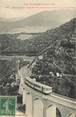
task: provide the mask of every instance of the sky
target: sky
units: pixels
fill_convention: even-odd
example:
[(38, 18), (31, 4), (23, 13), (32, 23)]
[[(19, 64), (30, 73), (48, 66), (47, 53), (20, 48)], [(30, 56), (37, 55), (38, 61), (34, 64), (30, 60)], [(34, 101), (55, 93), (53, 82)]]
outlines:
[(16, 19), (25, 18), (32, 15), (37, 13), (41, 11), (49, 10), (53, 10), (57, 9), (55, 10), (64, 9), (76, 9), (76, 0), (0, 0), (0, 18), (7, 19), (11, 19), (15, 18)]

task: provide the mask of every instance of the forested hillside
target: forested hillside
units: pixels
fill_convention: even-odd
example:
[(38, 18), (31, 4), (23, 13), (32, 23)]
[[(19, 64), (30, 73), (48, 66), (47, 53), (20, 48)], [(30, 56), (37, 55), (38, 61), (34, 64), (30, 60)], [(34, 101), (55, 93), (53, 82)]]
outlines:
[[(45, 48), (49, 46), (52, 47), (56, 47), (56, 48), (60, 45), (61, 41), (66, 40), (68, 40), (69, 36), (74, 35), (76, 28), (76, 19), (72, 19), (71, 21), (65, 24), (60, 26), (60, 27), (50, 30), (47, 31), (43, 33), (34, 34), (30, 34), (32, 35), (32, 37), (28, 39), (27, 40), (26, 36), (24, 40), (18, 39), (18, 36), (22, 34), (19, 33), (15, 34), (4, 34), (0, 35), (0, 51), (5, 53), (8, 52), (10, 53), (13, 52), (15, 53), (22, 52), (22, 54), (32, 55), (34, 56), (38, 54), (40, 54), (40, 52), (42, 52)], [(29, 32), (28, 35), (30, 35)]]
[(42, 56), (40, 60), (39, 58), (36, 63), (36, 64), (32, 70), (32, 75), (34, 75), (36, 77), (37, 81), (47, 84), (53, 87), (53, 91), (57, 93), (71, 97), (76, 98), (76, 18), (75, 18), (70, 21), (62, 25), (61, 26), (51, 30), (49, 30), (43, 33), (33, 34), (32, 34), (33, 36), (31, 38), (22, 40), (17, 38), (21, 34), (8, 34), (0, 35), (0, 52), (2, 55), (7, 54), (7, 55), (12, 54), (10, 55), (15, 54), (15, 55), (19, 54), (33, 56), (37, 56), (41, 55)]
[(30, 51), (29, 53), (30, 49), (28, 47), (28, 46), (30, 43), (31, 39), (37, 36), (39, 34), (33, 33), (17, 33), (15, 34), (0, 34), (0, 54), (5, 55), (29, 55)]
[[(37, 40), (37, 43), (39, 42), (41, 45), (38, 50), (40, 49), (41, 52), (42, 49), (41, 56), (43, 57), (38, 58), (38, 59), (35, 66), (33, 67), (32, 72), (32, 77), (36, 77), (37, 81), (38, 81), (53, 87), (53, 91), (62, 95), (68, 96), (69, 97), (76, 98), (76, 19), (74, 19), (69, 22), (63, 25), (56, 29), (51, 31), (47, 31), (47, 32), (40, 36), (41, 37), (35, 40)], [(43, 41), (38, 41), (40, 39)], [(42, 44), (43, 44), (45, 45), (42, 46)], [(43, 48), (46, 47), (45, 49)]]
[(0, 60), (0, 95), (17, 95), (18, 89), (18, 85), (16, 83), (16, 79), (17, 67), (16, 60), (6, 61), (8, 60)]

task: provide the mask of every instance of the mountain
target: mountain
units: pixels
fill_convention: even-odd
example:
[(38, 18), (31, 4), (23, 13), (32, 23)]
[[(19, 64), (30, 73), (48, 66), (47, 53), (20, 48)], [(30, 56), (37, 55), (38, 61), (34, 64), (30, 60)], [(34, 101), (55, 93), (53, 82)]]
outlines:
[(19, 54), (23, 55), (21, 54), (25, 54), (29, 51), (27, 51), (28, 49), (27, 44), (28, 46), (32, 38), (34, 38), (41, 33), (16, 33), (14, 34), (0, 34), (0, 53), (3, 54), (10, 55), (8, 54), (12, 55), (15, 54), (15, 55)]
[[(42, 56), (42, 59), (38, 59), (35, 66), (33, 67), (32, 72), (32, 76), (35, 75), (36, 75), (36, 80), (43, 83), (53, 87), (53, 91), (62, 95), (67, 96), (72, 98), (76, 98), (76, 18), (73, 18), (73, 19), (60, 26), (42, 33), (31, 35), (33, 35), (31, 39), (18, 39), (21, 38), (22, 38), (22, 33), (12, 34), (1, 34), (0, 37), (0, 50), (1, 54), (22, 54), (32, 56)], [(28, 36), (24, 37), (26, 38)], [(53, 76), (50, 75), (54, 74), (53, 75)], [(39, 76), (41, 77), (38, 77)]]
[(36, 55), (38, 54), (39, 56), (39, 53), (43, 53), (43, 50), (46, 50), (47, 47), (50, 48), (50, 46), (54, 47), (56, 43), (57, 44), (59, 45), (61, 41), (65, 40), (65, 39), (69, 37), (67, 36), (71, 34), (74, 35), (76, 28), (76, 18), (75, 18), (70, 21), (54, 29), (49, 30), (45, 32), (36, 34), (34, 32), (34, 34), (32, 33), (28, 34), (30, 33), (25, 33), (21, 34), (23, 33), (11, 34), (4, 34), (0, 35), (0, 47), (2, 51), (7, 51), (11, 53), (12, 52), (16, 52), (14, 51), (21, 52), (22, 52), (26, 54), (26, 51), (28, 55)]
[(28, 17), (24, 19), (18, 20), (6, 20), (0, 19), (0, 33), (5, 32), (11, 33), (16, 32), (43, 32), (49, 29), (50, 29), (60, 26), (62, 24), (63, 24), (71, 19), (76, 16), (76, 11), (74, 10), (62, 10), (64, 11), (60, 10), (56, 10), (58, 11), (46, 11), (38, 13), (34, 15)]
[[(76, 18), (75, 18), (71, 20), (71, 21), (64, 24), (59, 27), (52, 30), (50, 30), (37, 37), (32, 44), (33, 46), (34, 44), (36, 48), (39, 53), (42, 57), (38, 58), (36, 63), (32, 70), (32, 77), (36, 78), (37, 81), (47, 85), (51, 86), (53, 90), (53, 92), (55, 92), (62, 95), (69, 97), (74, 98), (76, 99)], [(38, 41), (35, 41), (36, 40)], [(34, 49), (35, 51), (35, 48)]]
[(76, 34), (75, 29), (76, 31), (76, 18), (75, 18), (70, 21), (54, 29), (49, 30), (43, 33), (38, 35), (38, 36), (32, 38), (34, 39), (30, 40), (29, 41), (27, 45), (27, 47), (30, 53), (32, 53), (37, 54), (42, 53), (43, 50), (46, 50), (47, 46), (49, 49), (49, 45), (50, 46), (54, 47), (56, 43), (57, 44), (58, 44), (62, 41), (68, 38), (69, 35), (75, 35), (76, 38), (75, 32)]

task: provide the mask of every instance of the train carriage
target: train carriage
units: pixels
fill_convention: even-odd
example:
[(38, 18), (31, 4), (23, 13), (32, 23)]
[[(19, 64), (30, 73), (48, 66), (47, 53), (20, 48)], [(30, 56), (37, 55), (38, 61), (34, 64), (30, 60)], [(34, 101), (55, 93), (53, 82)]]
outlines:
[(32, 79), (28, 77), (25, 78), (25, 83), (32, 88), (34, 88), (34, 89), (44, 93), (46, 94), (50, 94), (52, 91), (52, 87), (42, 84), (38, 82), (36, 82), (36, 79)]

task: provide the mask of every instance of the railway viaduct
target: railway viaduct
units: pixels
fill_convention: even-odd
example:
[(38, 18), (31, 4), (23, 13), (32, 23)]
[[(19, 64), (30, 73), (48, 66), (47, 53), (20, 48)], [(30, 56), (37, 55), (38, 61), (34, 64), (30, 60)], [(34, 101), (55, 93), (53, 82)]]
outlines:
[[(18, 69), (18, 74), (16, 74), (16, 78), (21, 80), (20, 84), (19, 93), (22, 94), (23, 99), (22, 100), (24, 105), (25, 103), (26, 107), (25, 113), (28, 115), (30, 115), (30, 117), (76, 117), (76, 100), (74, 99), (69, 98), (64, 96), (62, 96), (58, 94), (53, 93), (53, 92), (48, 95), (46, 95), (34, 89), (34, 86), (33, 89), (25, 84), (24, 81), (26, 77), (30, 77), (31, 71), (30, 73), (30, 69), (29, 71), (28, 68), (24, 66), (25, 67), (22, 67), (19, 71)], [(5, 60), (7, 59), (8, 61), (8, 56), (2, 57), (1, 55), (0, 58), (1, 60)], [(25, 55), (24, 60), (31, 61), (32, 61), (33, 58), (29, 59), (31, 58), (27, 58)], [(10, 55), (9, 60), (10, 60), (14, 58), (14, 56), (11, 57)], [(20, 59), (20, 56), (19, 57)], [(17, 58), (18, 60), (18, 57)]]
[(51, 95), (46, 95), (35, 90), (31, 88), (26, 85), (24, 85), (22, 90), (24, 91), (22, 92), (23, 98), (23, 104), (27, 105), (26, 106), (26, 110), (25, 113), (33, 117), (57, 117), (58, 114), (58, 117), (76, 117), (76, 101), (68, 98), (66, 98), (62, 96), (58, 95), (54, 93), (49, 94)]
[(29, 71), (25, 69), (27, 68), (22, 68), (19, 72), (19, 73), (21, 80), (20, 84), (19, 93), (22, 94), (23, 99), (22, 97), (23, 104), (27, 105), (26, 106), (25, 113), (31, 117), (76, 117), (76, 100), (74, 99), (69, 98), (64, 96), (62, 96), (58, 94), (53, 93), (53, 92), (48, 95), (46, 95), (34, 89), (34, 87), (32, 88), (28, 86), (24, 83), (25, 78), (24, 77), (28, 76), (29, 73), (25, 71)]

